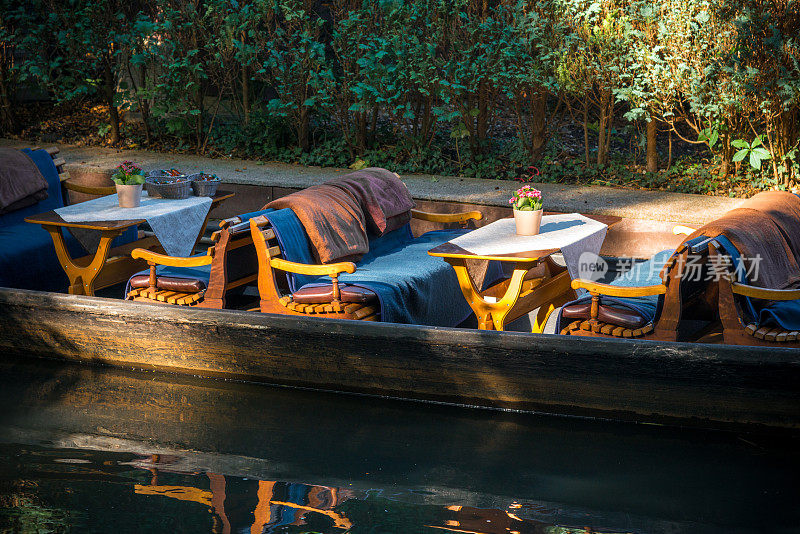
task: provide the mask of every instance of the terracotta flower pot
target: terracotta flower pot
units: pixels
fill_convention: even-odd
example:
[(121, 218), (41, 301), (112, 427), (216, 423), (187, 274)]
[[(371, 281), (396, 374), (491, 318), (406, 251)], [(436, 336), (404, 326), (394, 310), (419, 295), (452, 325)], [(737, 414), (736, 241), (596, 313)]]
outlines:
[(134, 208), (140, 205), (143, 184), (136, 184), (124, 185), (116, 184), (116, 189), (120, 208)]
[(514, 209), (513, 212), (515, 220), (517, 234), (526, 236), (537, 235), (539, 232), (543, 213), (542, 209), (534, 211), (522, 211)]

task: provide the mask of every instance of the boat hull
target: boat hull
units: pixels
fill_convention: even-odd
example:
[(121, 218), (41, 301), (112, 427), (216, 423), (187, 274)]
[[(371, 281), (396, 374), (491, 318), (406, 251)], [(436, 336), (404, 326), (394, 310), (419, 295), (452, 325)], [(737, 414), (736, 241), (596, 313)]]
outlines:
[(52, 358), (271, 384), (494, 408), (672, 424), (710, 426), (749, 425), (790, 428), (800, 428), (800, 350), (788, 349), (570, 337), (319, 319), (227, 310), (213, 310), (155, 305), (99, 298), (0, 288), (0, 350), (4, 354)]

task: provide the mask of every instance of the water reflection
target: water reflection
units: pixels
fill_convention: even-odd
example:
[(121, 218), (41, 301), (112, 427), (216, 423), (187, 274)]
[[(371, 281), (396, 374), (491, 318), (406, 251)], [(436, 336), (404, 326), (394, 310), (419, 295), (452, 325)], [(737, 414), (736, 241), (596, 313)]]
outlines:
[(797, 437), (709, 432), (458, 409), (189, 378), (42, 362), (9, 363), (0, 361), (0, 485), (0, 532), (112, 532), (350, 533), (531, 532), (541, 533), (584, 532), (791, 532), (800, 527), (800, 442)]
[(3, 532), (104, 532), (108, 525), (117, 524), (116, 531), (142, 531), (187, 532), (270, 534), (385, 532), (450, 532), (486, 534), (589, 532), (612, 532), (590, 527), (552, 525), (525, 515), (540, 515), (553, 512), (540, 504), (510, 501), (505, 509), (486, 509), (461, 505), (432, 505), (414, 501), (424, 500), (427, 492), (395, 492), (378, 489), (363, 490), (274, 480), (258, 480), (210, 472), (185, 472), (172, 466), (180, 458), (158, 455), (140, 457), (127, 453), (40, 448), (27, 445), (5, 444), (0, 447), (0, 526)]

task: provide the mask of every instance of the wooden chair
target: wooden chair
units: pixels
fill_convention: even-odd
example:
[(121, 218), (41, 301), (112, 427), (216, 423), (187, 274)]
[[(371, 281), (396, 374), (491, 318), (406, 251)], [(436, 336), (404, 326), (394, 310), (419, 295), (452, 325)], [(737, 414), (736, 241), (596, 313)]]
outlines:
[[(115, 186), (101, 187), (92, 187), (82, 185), (69, 181), (69, 177), (64, 168), (66, 161), (57, 155), (61, 152), (57, 146), (44, 149), (51, 157), (58, 173), (64, 192), (71, 191), (92, 195), (105, 196), (117, 193)], [(30, 150), (39, 150), (41, 147), (35, 147)]]
[[(763, 288), (737, 282), (731, 262), (717, 260), (716, 265), (724, 270), (719, 279), (719, 295), (718, 299), (719, 315), (722, 323), (724, 343), (734, 345), (775, 346), (779, 347), (800, 348), (800, 331), (788, 330), (778, 327), (760, 326), (745, 309), (745, 299), (750, 298), (764, 301), (781, 302), (800, 300), (800, 289), (775, 289)], [(709, 247), (712, 257), (718, 257), (725, 254), (717, 242), (713, 241)]]
[[(310, 316), (369, 321), (380, 321), (380, 306), (377, 296), (370, 291), (339, 282), (338, 278), (341, 273), (354, 273), (357, 269), (356, 264), (351, 262), (315, 265), (305, 264), (288, 261), (281, 257), (281, 248), (267, 218), (263, 216), (250, 218), (250, 228), (258, 259), (258, 287), (260, 299), (260, 311), (267, 313)], [(447, 214), (411, 210), (412, 218), (422, 221), (466, 226), (471, 221), (482, 220), (482, 214), (477, 211)], [(320, 288), (301, 288), (292, 294), (284, 276), (276, 276), (276, 270), (296, 274), (316, 276), (330, 276), (331, 285)]]
[[(131, 277), (131, 288), (125, 299), (148, 302), (158, 302), (176, 305), (223, 309), (232, 306), (231, 297), (234, 290), (242, 291), (245, 286), (256, 282), (258, 267), (248, 221), (243, 222), (239, 216), (220, 221), (220, 230), (213, 233), (211, 237), (213, 244), (204, 255), (183, 258), (169, 256), (144, 249), (135, 249), (130, 253), (133, 258), (146, 260), (149, 267), (149, 274)], [(179, 269), (167, 274), (158, 275), (157, 266), (181, 268), (201, 268), (208, 267), (208, 279), (199, 280), (192, 272), (181, 278)], [(139, 285), (145, 285), (141, 279), (146, 277), (146, 287), (133, 287)]]
[[(711, 328), (716, 319), (714, 307), (716, 300), (716, 288), (710, 286), (705, 280), (708, 267), (708, 246), (711, 240), (701, 238), (680, 245), (664, 264), (662, 272), (662, 282), (658, 284), (628, 287), (602, 283), (580, 279), (572, 280), (572, 289), (585, 289), (591, 296), (590, 302), (578, 305), (566, 306), (562, 309), (562, 318), (572, 313), (574, 319), (559, 332), (563, 335), (577, 335), (593, 337), (632, 338), (672, 341), (684, 338), (697, 338)], [(653, 319), (648, 321), (634, 314), (626, 314), (625, 309), (611, 305), (603, 305), (601, 296), (623, 299), (664, 295)], [(708, 323), (703, 331), (684, 332), (681, 327), (684, 319), (697, 319)], [(676, 234), (690, 234), (694, 229), (677, 225), (672, 231)], [(687, 276), (689, 269), (698, 269), (697, 280), (692, 280), (694, 272)], [(586, 318), (574, 318), (581, 315)]]

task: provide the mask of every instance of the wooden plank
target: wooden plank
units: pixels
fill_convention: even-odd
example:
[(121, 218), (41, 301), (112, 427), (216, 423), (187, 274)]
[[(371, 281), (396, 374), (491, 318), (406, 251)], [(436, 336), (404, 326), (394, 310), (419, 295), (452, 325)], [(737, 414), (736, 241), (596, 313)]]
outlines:
[(782, 330), (776, 328), (771, 330), (764, 335), (764, 339), (767, 341), (775, 341), (778, 334), (782, 332)]
[(760, 339), (764, 339), (766, 334), (771, 330), (767, 327), (761, 327), (753, 334), (756, 338)]
[(162, 307), (135, 302), (0, 288), (0, 354), (57, 358), (138, 368), (157, 368), (172, 372), (415, 399), (555, 413), (687, 424), (736, 423), (800, 428), (800, 350), (780, 347), (749, 347), (539, 335), (427, 327), (172, 306)]

